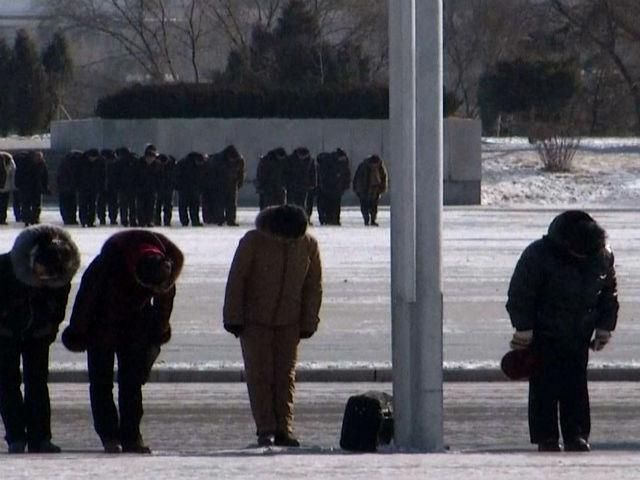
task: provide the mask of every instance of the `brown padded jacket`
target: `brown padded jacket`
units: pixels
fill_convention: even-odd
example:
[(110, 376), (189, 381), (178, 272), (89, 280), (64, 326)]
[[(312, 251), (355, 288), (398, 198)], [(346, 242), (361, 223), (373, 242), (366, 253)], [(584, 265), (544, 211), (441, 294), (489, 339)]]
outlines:
[(319, 313), (322, 297), (322, 280), (321, 263), (317, 241), (306, 232), (296, 238), (289, 238), (274, 233), (269, 226), (269, 218), (274, 208), (267, 208), (260, 213), (256, 221), (257, 228), (246, 233), (240, 241), (231, 266), (226, 287), (223, 315), (225, 325), (250, 325), (279, 326), (298, 324), (301, 332), (316, 332), (319, 321)]

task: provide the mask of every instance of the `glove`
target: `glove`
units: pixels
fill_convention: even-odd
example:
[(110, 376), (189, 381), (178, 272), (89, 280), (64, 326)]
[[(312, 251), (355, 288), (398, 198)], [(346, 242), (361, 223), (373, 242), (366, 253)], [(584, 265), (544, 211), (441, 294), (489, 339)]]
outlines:
[(87, 340), (84, 334), (80, 334), (74, 330), (68, 327), (63, 331), (62, 338), (62, 342), (67, 349), (73, 352), (81, 352), (87, 350)]
[(314, 334), (316, 332), (312, 331), (300, 331), (299, 336), (300, 339), (307, 339), (311, 338)]
[(525, 330), (523, 331), (516, 331), (513, 336), (510, 342), (510, 348), (513, 350), (522, 350), (527, 348), (530, 346), (533, 339), (533, 330)]
[(224, 324), (224, 329), (228, 332), (232, 334), (237, 338), (241, 335), (244, 329), (244, 325), (232, 324)]
[(600, 329), (596, 329), (594, 338), (590, 344), (590, 348), (595, 351), (600, 351), (606, 346), (609, 341), (611, 337), (611, 332), (606, 330)]

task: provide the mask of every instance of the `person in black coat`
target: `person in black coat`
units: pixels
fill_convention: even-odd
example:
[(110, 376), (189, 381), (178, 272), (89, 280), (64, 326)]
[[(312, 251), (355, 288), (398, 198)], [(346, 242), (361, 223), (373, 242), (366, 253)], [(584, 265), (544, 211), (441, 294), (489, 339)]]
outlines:
[(162, 225), (167, 226), (171, 226), (173, 207), (173, 194), (175, 187), (175, 175), (176, 161), (173, 156), (165, 154), (160, 154), (157, 158), (158, 169), (157, 186), (157, 197), (155, 215), (155, 225), (158, 226)]
[(97, 149), (89, 149), (83, 153), (78, 166), (78, 179), (79, 216), (82, 227), (94, 227), (96, 218), (98, 194), (103, 191), (105, 180), (105, 176), (104, 161)]
[[(103, 444), (106, 453), (130, 452), (135, 453), (150, 453), (149, 447), (144, 444), (139, 426), (143, 415), (142, 385), (146, 383), (153, 364), (160, 352), (160, 346), (171, 339), (170, 321), (176, 289), (176, 281), (181, 271), (184, 260), (181, 250), (164, 235), (146, 230), (132, 229), (113, 234), (104, 244), (99, 254), (85, 270), (74, 303), (69, 325), (63, 332), (62, 339), (64, 346), (74, 352), (87, 351), (91, 406), (95, 429)], [(115, 405), (113, 395), (114, 362), (117, 356), (118, 410)]]
[(150, 227), (154, 226), (155, 211), (156, 207), (158, 182), (161, 168), (157, 160), (158, 154), (155, 145), (150, 144), (145, 147), (144, 153), (137, 166), (137, 206), (138, 226), (143, 227)]
[[(71, 281), (80, 264), (80, 254), (69, 234), (59, 227), (44, 224), (27, 228), (18, 235), (10, 252), (0, 255), (0, 412), (3, 421), (9, 453), (23, 453), (28, 446), (28, 452), (41, 453), (56, 453), (61, 449), (51, 442), (51, 413), (48, 386), (49, 345), (55, 340), (59, 326), (64, 319)], [(20, 390), (21, 381), (20, 362), (23, 359), (24, 397)]]
[(280, 147), (270, 151), (265, 155), (261, 157), (258, 163), (256, 177), (256, 188), (259, 195), (259, 208), (262, 210), (270, 206), (285, 204), (286, 198), (285, 172), (287, 157), (286, 151)]
[(515, 331), (510, 347), (515, 349), (532, 348), (542, 365), (529, 381), (529, 418), (530, 440), (541, 451), (560, 451), (558, 421), (564, 442), (564, 451), (589, 451), (590, 411), (587, 384), (587, 366), (590, 348), (598, 352), (607, 344), (616, 325), (618, 311), (617, 286), (613, 252), (606, 243), (606, 232), (588, 213), (578, 210), (571, 210), (558, 215), (550, 224), (547, 235), (529, 245), (519, 258), (510, 282), (506, 307)]
[(61, 162), (57, 170), (57, 186), (59, 201), (59, 208), (62, 220), (65, 225), (78, 225), (78, 168), (79, 164), (82, 160), (82, 152), (78, 150), (71, 150), (64, 158)]
[(15, 182), (17, 190), (19, 190), (19, 208), (20, 212), (19, 216), (26, 226), (39, 223), (41, 210), (42, 199), (42, 195), (49, 193), (48, 180), (48, 169), (43, 155), (41, 151), (30, 151), (28, 152), (16, 154), (14, 158), (16, 162), (16, 171)]
[(341, 203), (342, 195), (351, 187), (351, 173), (348, 156), (344, 150), (339, 148), (335, 151), (330, 153), (320, 153), (317, 158), (318, 187), (317, 196), (317, 207), (319, 220), (322, 225), (340, 225)]
[(136, 197), (136, 180), (138, 157), (126, 147), (119, 147), (115, 152), (117, 157), (116, 168), (116, 174), (118, 190), (118, 201), (120, 209), (120, 222), (122, 226), (129, 227), (127, 226), (135, 227), (138, 225), (137, 220)]
[(308, 205), (308, 197), (310, 192), (316, 187), (317, 179), (317, 174), (315, 166), (315, 161), (306, 147), (298, 147), (287, 157), (285, 177), (286, 181), (287, 204), (293, 205), (297, 205), (306, 210)]
[(192, 226), (202, 226), (203, 224), (200, 220), (201, 197), (205, 175), (207, 157), (203, 154), (199, 152), (190, 152), (176, 164), (176, 185), (178, 192), (178, 201), (179, 219), (182, 226), (188, 226), (190, 222)]
[(118, 179), (117, 164), (118, 160), (114, 151), (110, 149), (104, 149), (99, 152), (103, 162), (103, 170), (104, 182), (102, 186), (102, 190), (98, 193), (97, 206), (97, 215), (100, 225), (106, 225), (106, 220), (108, 215), (110, 225), (117, 225), (118, 212), (119, 208), (118, 199)]

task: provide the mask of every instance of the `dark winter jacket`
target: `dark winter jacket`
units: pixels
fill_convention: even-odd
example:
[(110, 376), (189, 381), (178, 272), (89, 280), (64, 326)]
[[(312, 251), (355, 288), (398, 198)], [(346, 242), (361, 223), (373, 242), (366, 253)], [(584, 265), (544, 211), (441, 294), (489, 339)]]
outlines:
[(78, 175), (79, 165), (82, 160), (83, 153), (78, 150), (71, 150), (64, 158), (61, 162), (57, 170), (57, 189), (59, 193), (75, 193), (78, 189)]
[(130, 195), (137, 193), (137, 177), (136, 179), (138, 161), (138, 157), (126, 147), (121, 147), (116, 150), (117, 161), (115, 166), (118, 189), (119, 192)]
[(357, 196), (361, 198), (374, 197), (378, 196), (387, 190), (387, 171), (381, 158), (377, 155), (372, 155), (361, 162), (356, 170), (353, 180), (353, 189)]
[[(67, 232), (61, 228), (50, 225), (43, 224), (27, 228), (18, 235), (10, 252), (0, 256), (0, 339), (10, 339), (14, 341), (21, 339), (46, 338), (50, 343), (55, 339), (60, 323), (64, 320), (71, 280), (80, 266), (80, 255), (78, 249)], [(50, 269), (46, 277), (39, 277), (33, 268), (33, 258)]]
[(283, 148), (277, 148), (270, 151), (265, 155), (260, 158), (257, 169), (256, 178), (256, 189), (259, 194), (266, 194), (279, 193), (283, 194), (285, 189), (285, 171), (287, 154)]
[(180, 192), (187, 193), (200, 194), (204, 186), (206, 170), (206, 158), (201, 152), (191, 152), (177, 162), (176, 169), (176, 189)]
[(244, 182), (245, 174), (245, 161), (244, 159), (233, 145), (229, 145), (222, 152), (224, 160), (223, 180), (224, 190), (227, 192), (232, 192), (237, 189), (241, 188)]
[[(176, 290), (175, 284), (183, 265), (183, 255), (180, 249), (164, 235), (146, 230), (128, 230), (113, 235), (104, 244), (99, 255), (92, 261), (83, 275), (73, 308), (69, 326), (63, 333), (62, 341), (70, 351), (82, 351), (91, 346), (111, 348), (133, 343), (142, 345), (166, 343), (170, 339), (171, 331), (169, 322)], [(139, 282), (135, 273), (136, 264), (145, 250), (157, 249), (173, 262), (171, 277), (161, 286), (152, 288)]]
[(104, 160), (96, 149), (92, 149), (84, 152), (77, 166), (77, 180), (78, 190), (82, 192), (93, 193), (98, 193), (104, 191), (106, 173), (106, 169)]
[(570, 239), (577, 230), (571, 223), (570, 216), (566, 212), (557, 217), (551, 224), (547, 235), (529, 245), (522, 254), (517, 264), (510, 283), (506, 307), (516, 330), (534, 330), (534, 336), (545, 336), (579, 344), (588, 341), (595, 328), (611, 331), (616, 327), (618, 307), (616, 278), (613, 254), (609, 247), (602, 247), (582, 257), (570, 253), (571, 243), (582, 242), (579, 238)]
[(41, 152), (37, 151), (30, 151), (28, 152), (21, 152), (15, 155), (14, 159), (16, 164), (15, 185), (18, 190), (28, 196), (37, 196), (48, 192), (48, 168)]
[(322, 298), (322, 283), (321, 262), (317, 241), (306, 233), (307, 220), (304, 212), (296, 215), (297, 207), (280, 206), (265, 208), (256, 218), (256, 228), (246, 233), (240, 241), (231, 266), (227, 283), (223, 312), (224, 322), (226, 326), (262, 325), (266, 326), (299, 325), (301, 332), (315, 332), (319, 321), (318, 316)]
[(317, 160), (318, 187), (319, 191), (326, 195), (333, 196), (340, 196), (351, 187), (351, 172), (348, 157), (344, 151), (338, 148), (336, 151), (329, 153), (322, 153), (318, 155)]
[(176, 160), (172, 155), (160, 154), (157, 158), (158, 165), (159, 167), (157, 180), (157, 190), (159, 194), (171, 194), (175, 188), (175, 176)]
[(308, 149), (304, 147), (298, 147), (292, 154), (287, 157), (286, 180), (286, 188), (288, 192), (300, 192), (305, 193), (314, 189), (317, 181), (316, 174), (315, 162)]

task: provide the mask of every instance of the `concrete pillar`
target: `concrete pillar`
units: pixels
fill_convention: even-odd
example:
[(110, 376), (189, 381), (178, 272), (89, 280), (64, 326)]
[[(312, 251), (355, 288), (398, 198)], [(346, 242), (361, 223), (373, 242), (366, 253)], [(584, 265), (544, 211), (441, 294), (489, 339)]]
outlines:
[[(441, 451), (443, 447), (441, 243), (442, 171), (442, 0), (389, 0), (390, 75), (390, 143), (394, 158), (391, 175), (391, 278), (393, 386), (396, 423), (395, 441), (399, 448), (423, 451)], [(416, 185), (421, 192), (416, 197)]]

